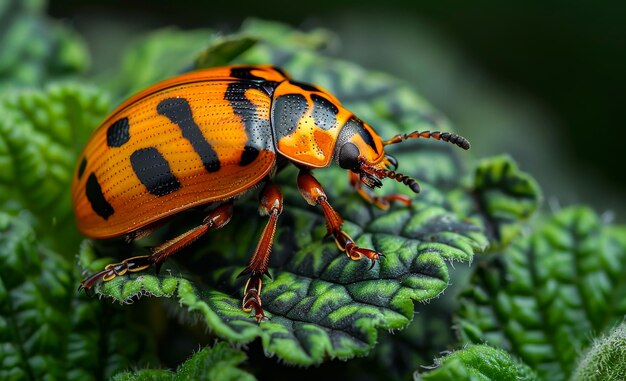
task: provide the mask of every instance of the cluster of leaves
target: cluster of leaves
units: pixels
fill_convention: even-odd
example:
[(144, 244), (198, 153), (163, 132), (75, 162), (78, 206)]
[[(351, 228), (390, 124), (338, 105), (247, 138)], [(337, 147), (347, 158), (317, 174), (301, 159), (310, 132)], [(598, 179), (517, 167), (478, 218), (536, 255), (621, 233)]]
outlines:
[[(245, 23), (237, 35), (221, 36), (209, 30), (185, 31), (161, 30), (133, 43), (119, 71), (99, 76), (91, 86), (78, 82), (87, 61), (79, 39), (60, 25), (52, 24), (37, 12), (38, 2), (14, 2), (0, 10), (0, 19), (16, 13), (31, 21), (2, 27), (11, 32), (3, 43), (14, 46), (27, 31), (38, 55), (32, 62), (38, 76), (17, 75), (11, 60), (26, 54), (15, 48), (1, 50), (0, 135), (0, 204), (5, 212), (0, 219), (0, 379), (40, 379), (45, 371), (52, 379), (207, 379), (216, 380), (255, 379), (251, 374), (238, 368), (246, 359), (246, 353), (230, 347), (260, 341), (264, 354), (295, 365), (325, 364), (308, 371), (322, 373), (337, 360), (360, 356), (334, 373), (356, 378), (402, 379), (428, 363), (441, 351), (459, 349), (436, 361), (433, 370), (422, 368), (414, 378), (428, 380), (547, 379), (619, 379), (625, 369), (611, 365), (624, 360), (623, 325), (596, 342), (583, 360), (577, 359), (591, 344), (591, 338), (617, 325), (626, 312), (626, 283), (620, 275), (626, 255), (626, 228), (604, 225), (594, 213), (584, 208), (566, 209), (547, 219), (529, 235), (530, 218), (538, 208), (541, 192), (531, 176), (520, 171), (511, 158), (505, 156), (481, 160), (473, 169), (451, 145), (414, 141), (392, 148), (406, 174), (419, 178), (423, 189), (410, 208), (396, 205), (384, 212), (367, 205), (349, 188), (344, 170), (329, 168), (315, 173), (346, 222), (343, 228), (362, 245), (387, 254), (370, 272), (366, 262), (353, 262), (338, 253), (333, 242), (324, 241), (325, 227), (321, 211), (307, 205), (294, 187), (296, 172), (288, 168), (278, 176), (285, 200), (270, 264), (273, 279), (266, 282), (263, 292), (264, 308), (272, 320), (258, 324), (240, 309), (242, 279), (236, 277), (246, 263), (266, 222), (246, 217), (257, 213), (254, 199), (241, 200), (231, 224), (188, 250), (178, 262), (167, 262), (158, 276), (150, 271), (117, 278), (97, 287), (96, 292), (107, 300), (90, 299), (74, 291), (80, 279), (79, 269), (96, 272), (109, 262), (142, 252), (141, 247), (114, 242), (105, 245), (87, 241), (81, 243), (72, 223), (69, 192), (75, 158), (94, 127), (116, 101), (156, 81), (190, 69), (234, 63), (279, 65), (300, 81), (320, 84), (341, 99), (345, 106), (376, 127), (382, 137), (415, 130), (451, 130), (446, 120), (408, 86), (393, 78), (332, 57), (329, 50), (337, 41), (326, 31), (301, 32), (280, 24), (252, 21)], [(127, 304), (144, 296), (163, 301), (154, 307), (173, 311), (185, 325), (206, 327), (221, 342), (197, 352), (175, 372), (160, 370), (127, 371), (132, 367), (159, 367), (149, 316), (134, 317), (135, 309), (110, 303), (108, 298)], [(193, 213), (150, 238), (157, 242), (202, 219)], [(472, 263), (474, 254), (488, 250), (490, 254), (473, 265), (473, 274), (451, 267), (454, 262)], [(459, 305), (451, 293), (441, 296), (451, 283), (464, 288)], [(399, 184), (387, 183), (384, 191), (410, 194)], [(458, 328), (459, 340), (450, 333), (453, 321)], [(281, 367), (285, 378), (297, 370)], [(278, 367), (274, 360), (266, 360), (265, 367)], [(431, 305), (414, 304), (439, 297)], [(207, 268), (202, 275), (186, 269)], [(50, 28), (50, 33), (34, 33), (39, 28)], [(20, 31), (28, 23), (39, 27)], [(394, 335), (384, 333), (404, 329)]]

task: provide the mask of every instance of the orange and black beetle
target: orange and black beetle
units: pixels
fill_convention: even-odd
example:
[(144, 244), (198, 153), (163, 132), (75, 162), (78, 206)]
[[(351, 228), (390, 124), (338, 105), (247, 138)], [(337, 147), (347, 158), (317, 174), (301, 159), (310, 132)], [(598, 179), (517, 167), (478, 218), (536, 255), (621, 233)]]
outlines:
[(101, 239), (125, 235), (131, 240), (145, 237), (162, 224), (166, 217), (198, 205), (217, 204), (199, 226), (169, 241), (151, 249), (151, 253), (106, 266), (104, 270), (85, 279), (80, 285), (88, 289), (99, 279), (106, 281), (129, 272), (136, 272), (161, 263), (168, 257), (197, 239), (210, 229), (218, 229), (228, 223), (233, 213), (232, 200), (259, 184), (264, 184), (260, 194), (260, 210), (270, 218), (250, 262), (242, 273), (249, 277), (244, 290), (242, 310), (254, 310), (257, 321), (264, 319), (260, 296), (263, 275), (267, 273), (267, 265), (277, 220), (282, 210), (282, 195), (272, 179), (277, 170), (291, 163), (301, 169), (296, 184), (308, 204), (321, 206), (326, 219), (328, 232), (335, 240), (338, 247), (354, 260), (366, 258), (374, 263), (383, 254), (357, 246), (341, 228), (343, 220), (330, 204), (322, 187), (311, 173), (311, 169), (327, 167), (333, 162), (350, 172), (350, 183), (363, 198), (381, 208), (389, 207), (389, 201), (399, 201), (409, 205), (411, 201), (403, 195), (374, 196), (370, 189), (382, 186), (381, 179), (388, 177), (404, 183), (417, 193), (420, 188), (415, 180), (395, 171), (398, 161), (385, 153), (384, 146), (412, 138), (436, 138), (453, 143), (465, 149), (470, 148), (467, 140), (455, 134), (425, 131), (398, 135), (384, 142), (373, 129), (342, 106), (335, 97), (317, 86), (296, 82), (280, 69), (269, 66), (233, 66), (196, 71), (167, 80), (142, 91), (123, 103), (96, 130), (80, 156), (72, 186), (72, 201), (80, 231), (89, 237)]

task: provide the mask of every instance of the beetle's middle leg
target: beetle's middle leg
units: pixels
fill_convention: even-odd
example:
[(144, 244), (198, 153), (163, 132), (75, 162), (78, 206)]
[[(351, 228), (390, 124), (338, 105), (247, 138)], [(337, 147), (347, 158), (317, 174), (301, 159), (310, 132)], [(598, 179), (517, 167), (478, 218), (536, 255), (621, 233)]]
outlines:
[(301, 170), (298, 176), (298, 187), (301, 194), (306, 201), (311, 205), (320, 205), (325, 216), (328, 234), (333, 236), (338, 247), (341, 251), (345, 251), (347, 256), (353, 260), (358, 260), (364, 258), (369, 259), (372, 263), (370, 269), (374, 266), (375, 262), (379, 260), (382, 255), (374, 250), (358, 247), (350, 236), (342, 230), (343, 220), (340, 216), (329, 203), (326, 195), (321, 185), (312, 175), (308, 170)]
[(249, 312), (254, 309), (255, 317), (259, 323), (266, 317), (263, 311), (260, 296), (262, 285), (263, 276), (268, 274), (268, 263), (277, 222), (278, 216), (282, 213), (283, 207), (283, 197), (278, 187), (271, 182), (267, 182), (260, 194), (260, 198), (259, 211), (264, 215), (268, 215), (269, 219), (254, 253), (248, 265), (239, 276), (250, 274), (244, 289), (244, 296), (242, 304), (242, 308), (245, 312)]
[(220, 205), (215, 209), (204, 219), (202, 224), (160, 245), (151, 248), (151, 255), (139, 256), (126, 259), (121, 262), (107, 265), (102, 271), (92, 275), (85, 279), (81, 283), (81, 288), (85, 288), (89, 289), (98, 280), (109, 281), (128, 272), (136, 272), (144, 270), (153, 265), (159, 266), (170, 256), (197, 240), (210, 229), (219, 229), (229, 222), (233, 214), (233, 203), (230, 201)]

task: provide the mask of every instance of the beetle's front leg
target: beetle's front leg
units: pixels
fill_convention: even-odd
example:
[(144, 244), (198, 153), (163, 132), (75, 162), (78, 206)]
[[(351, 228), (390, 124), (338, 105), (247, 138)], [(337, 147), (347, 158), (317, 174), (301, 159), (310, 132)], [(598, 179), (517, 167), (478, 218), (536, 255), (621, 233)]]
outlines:
[(380, 209), (385, 210), (389, 209), (391, 201), (399, 202), (407, 206), (411, 206), (411, 200), (408, 196), (401, 194), (393, 194), (381, 197), (376, 195), (370, 190), (364, 187), (360, 179), (358, 174), (351, 171), (349, 173), (349, 180), (350, 184), (357, 193), (367, 202), (374, 205)]
[(342, 230), (343, 220), (340, 216), (329, 203), (326, 195), (321, 185), (312, 175), (308, 170), (301, 170), (298, 176), (298, 187), (301, 194), (306, 201), (311, 205), (321, 205), (326, 220), (327, 230), (328, 234), (333, 236), (337, 245), (340, 250), (345, 251), (347, 256), (353, 260), (358, 260), (364, 257), (368, 259), (372, 262), (370, 269), (374, 266), (375, 262), (379, 260), (382, 254), (372, 250), (358, 247), (350, 236)]
[(153, 265), (157, 265), (157, 273), (160, 266), (167, 258), (198, 239), (210, 229), (219, 229), (228, 223), (232, 217), (233, 213), (233, 206), (230, 201), (216, 207), (204, 220), (202, 224), (158, 246), (152, 247), (150, 255), (139, 256), (126, 259), (121, 262), (107, 265), (103, 270), (84, 279), (79, 287), (89, 289), (100, 279), (106, 282), (111, 280), (118, 276), (122, 276), (128, 272), (138, 272), (146, 269)]
[(268, 182), (261, 192), (260, 197), (259, 211), (263, 215), (268, 215), (269, 219), (254, 253), (248, 265), (239, 276), (250, 274), (244, 289), (244, 295), (242, 305), (242, 309), (246, 312), (254, 311), (256, 320), (260, 323), (264, 319), (268, 319), (263, 310), (260, 296), (262, 286), (263, 276), (268, 274), (268, 265), (270, 254), (278, 217), (282, 213), (283, 205), (283, 198), (279, 189), (275, 184)]

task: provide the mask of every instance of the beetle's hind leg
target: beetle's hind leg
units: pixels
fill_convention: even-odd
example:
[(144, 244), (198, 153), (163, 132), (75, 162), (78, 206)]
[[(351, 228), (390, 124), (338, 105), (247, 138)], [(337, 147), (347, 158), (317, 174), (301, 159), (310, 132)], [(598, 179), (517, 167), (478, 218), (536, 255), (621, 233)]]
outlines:
[(359, 260), (363, 258), (368, 258), (371, 262), (370, 270), (380, 258), (382, 254), (370, 249), (358, 247), (350, 236), (342, 230), (343, 220), (341, 217), (328, 202), (327, 197), (321, 185), (311, 174), (308, 170), (301, 170), (298, 176), (298, 189), (305, 200), (311, 205), (320, 205), (325, 216), (328, 234), (332, 236), (335, 240), (336, 244), (340, 250), (345, 251), (347, 256), (353, 260)]
[(256, 320), (260, 323), (262, 320), (267, 318), (263, 310), (260, 295), (262, 286), (263, 276), (268, 274), (268, 263), (277, 222), (278, 216), (282, 213), (283, 205), (283, 197), (278, 187), (269, 181), (260, 193), (260, 200), (259, 211), (264, 215), (268, 215), (269, 219), (254, 253), (247, 267), (243, 270), (239, 276), (250, 275), (244, 289), (244, 295), (242, 305), (242, 309), (246, 312), (254, 311)]
[(151, 255), (139, 256), (126, 259), (121, 262), (107, 265), (103, 270), (84, 279), (79, 287), (89, 289), (100, 279), (106, 282), (130, 272), (136, 272), (144, 270), (153, 265), (157, 265), (157, 270), (164, 261), (169, 257), (198, 239), (210, 229), (219, 229), (229, 222), (233, 214), (233, 207), (232, 202), (227, 202), (219, 206), (215, 209), (204, 219), (202, 224), (158, 246), (151, 247)]

